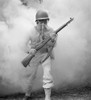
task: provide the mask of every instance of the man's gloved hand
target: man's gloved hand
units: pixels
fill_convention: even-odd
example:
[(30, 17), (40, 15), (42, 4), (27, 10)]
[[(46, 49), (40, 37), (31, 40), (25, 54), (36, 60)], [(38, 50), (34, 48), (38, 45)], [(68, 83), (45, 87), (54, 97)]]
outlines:
[(52, 34), (51, 38), (53, 42), (54, 40), (55, 42), (57, 35), (57, 34)]
[(34, 48), (30, 49), (31, 50), (27, 52), (30, 54), (34, 54), (36, 51), (36, 49), (32, 49)]
[(54, 47), (56, 43), (56, 39), (57, 35), (56, 34), (52, 34), (51, 39), (51, 41), (50, 41), (46, 44), (50, 47)]

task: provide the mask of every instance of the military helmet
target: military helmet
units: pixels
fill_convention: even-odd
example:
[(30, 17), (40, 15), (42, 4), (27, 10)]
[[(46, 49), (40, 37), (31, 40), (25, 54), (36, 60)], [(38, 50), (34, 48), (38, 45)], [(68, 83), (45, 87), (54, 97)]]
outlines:
[(39, 10), (36, 14), (36, 21), (43, 20), (49, 20), (49, 17), (47, 12), (45, 11)]

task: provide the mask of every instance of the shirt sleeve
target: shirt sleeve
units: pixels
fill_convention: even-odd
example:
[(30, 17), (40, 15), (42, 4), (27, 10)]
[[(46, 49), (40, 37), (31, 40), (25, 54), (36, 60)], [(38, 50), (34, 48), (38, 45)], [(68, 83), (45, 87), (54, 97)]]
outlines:
[(29, 38), (28, 43), (27, 45), (29, 49), (35, 49), (36, 48), (36, 44), (37, 46), (39, 42), (39, 35), (35, 28), (34, 28), (32, 32), (31, 30), (31, 33), (29, 34), (31, 34)]
[(50, 28), (49, 33), (50, 37), (54, 39), (53, 41), (55, 45), (53, 46), (56, 46), (57, 36), (52, 28)]
[(33, 43), (34, 38), (33, 40), (35, 34), (35, 30), (33, 28), (30, 33), (30, 36), (29, 36), (26, 44), (27, 48), (28, 52), (29, 51), (33, 48), (34, 48), (34, 41)]

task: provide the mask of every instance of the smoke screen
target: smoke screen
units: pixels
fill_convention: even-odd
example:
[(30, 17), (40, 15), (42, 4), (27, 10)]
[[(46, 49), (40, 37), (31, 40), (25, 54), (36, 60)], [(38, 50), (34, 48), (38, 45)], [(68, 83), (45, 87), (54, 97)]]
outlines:
[[(54, 79), (55, 84), (55, 88), (60, 86), (61, 87), (68, 84), (84, 84), (87, 82), (91, 82), (91, 77), (90, 73), (91, 73), (90, 59), (91, 51), (90, 52), (91, 46), (91, 38), (90, 31), (91, 33), (90, 27), (91, 23), (90, 19), (91, 13), (91, 8), (90, 10), (91, 5), (90, 0), (85, 0), (81, 1), (77, 0), (49, 0), (43, 0), (43, 2), (42, 3), (38, 2), (38, 0), (33, 1), (33, 0), (4, 0), (0, 0), (0, 94), (5, 94), (17, 92), (24, 92), (29, 82), (30, 68), (24, 68), (22, 64), (21, 63), (22, 59), (26, 56), (26, 43), (28, 39), (28, 38), (32, 33), (32, 28), (34, 27), (35, 23), (35, 15), (38, 9), (43, 9), (48, 11), (50, 18), (49, 24), (52, 28), (56, 29), (61, 25), (62, 25), (67, 21), (68, 21), (70, 17), (74, 17), (74, 21), (71, 23), (60, 32), (58, 34), (57, 43), (55, 48), (54, 49), (55, 59), (52, 64), (52, 72)], [(39, 66), (37, 77), (34, 84), (34, 89), (38, 89), (41, 88), (42, 84), (42, 76), (43, 72), (41, 66)], [(24, 5), (24, 2), (26, 2), (26, 5)]]

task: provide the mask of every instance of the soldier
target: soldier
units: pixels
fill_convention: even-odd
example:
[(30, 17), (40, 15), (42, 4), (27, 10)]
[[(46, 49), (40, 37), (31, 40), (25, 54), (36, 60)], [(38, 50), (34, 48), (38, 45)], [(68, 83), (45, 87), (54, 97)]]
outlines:
[[(36, 77), (37, 70), (39, 65), (41, 64), (43, 68), (43, 86), (45, 94), (45, 100), (51, 100), (51, 89), (54, 85), (53, 82), (53, 78), (51, 74), (51, 63), (52, 59), (54, 59), (53, 51), (52, 53), (51, 51), (50, 57), (45, 61), (42, 63), (39, 62), (40, 58), (44, 58), (42, 57), (48, 53), (48, 50), (51, 45), (50, 42), (47, 46), (40, 50), (38, 54), (37, 55), (36, 53), (37, 57), (35, 55), (36, 60), (35, 60), (37, 63), (34, 62), (33, 66), (30, 62), (29, 66), (31, 66), (31, 74), (29, 80), (30, 78), (30, 82), (27, 89), (26, 88), (26, 92), (25, 95), (24, 100), (28, 100), (28, 99), (31, 94), (32, 87), (34, 80)], [(56, 41), (56, 37), (52, 28), (50, 28), (47, 24), (49, 20), (49, 17), (47, 12), (45, 11), (39, 10), (36, 14), (36, 24), (37, 24), (34, 28), (34, 33), (32, 33), (36, 35), (31, 36), (28, 43), (29, 51), (29, 53), (33, 53), (37, 50), (35, 50), (35, 46), (40, 44), (45, 38), (50, 37), (51, 37), (53, 41)], [(39, 54), (40, 56), (40, 57), (38, 56)], [(54, 43), (55, 45), (55, 42)]]

